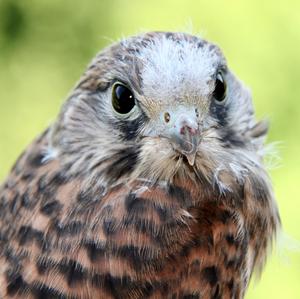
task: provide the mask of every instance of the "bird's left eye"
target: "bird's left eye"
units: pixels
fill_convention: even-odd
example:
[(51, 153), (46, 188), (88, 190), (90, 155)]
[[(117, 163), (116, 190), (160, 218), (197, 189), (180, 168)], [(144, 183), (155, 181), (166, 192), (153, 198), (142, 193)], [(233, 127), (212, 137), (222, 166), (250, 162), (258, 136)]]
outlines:
[(226, 85), (225, 81), (221, 72), (218, 72), (216, 79), (215, 86), (215, 91), (214, 89), (213, 95), (214, 99), (218, 102), (223, 102), (226, 96)]
[(113, 86), (112, 93), (112, 105), (115, 111), (120, 114), (127, 114), (134, 108), (135, 104), (135, 99), (133, 94), (131, 90), (122, 84), (118, 83), (117, 83)]

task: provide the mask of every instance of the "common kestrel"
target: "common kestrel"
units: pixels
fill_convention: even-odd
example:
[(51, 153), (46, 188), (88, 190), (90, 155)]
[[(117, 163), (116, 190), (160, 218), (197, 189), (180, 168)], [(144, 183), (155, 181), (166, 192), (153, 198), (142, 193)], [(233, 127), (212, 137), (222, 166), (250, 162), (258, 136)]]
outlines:
[(224, 57), (217, 46), (198, 37), (182, 33), (152, 32), (123, 40), (107, 48), (95, 57), (68, 98), (55, 122), (29, 146), (16, 163), (6, 181), (0, 189), (0, 298), (54, 298), (163, 299), (242, 299), (253, 271), (262, 267), (268, 250), (280, 225), (280, 221), (270, 182), (263, 163), (263, 145), (267, 130), (266, 122), (256, 122), (250, 93), (228, 68)]

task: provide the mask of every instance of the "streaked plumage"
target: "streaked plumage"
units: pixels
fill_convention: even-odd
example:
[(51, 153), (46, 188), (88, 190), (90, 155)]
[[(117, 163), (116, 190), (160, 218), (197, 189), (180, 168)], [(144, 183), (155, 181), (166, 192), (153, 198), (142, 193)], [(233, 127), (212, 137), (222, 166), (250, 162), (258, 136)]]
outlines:
[[(109, 47), (96, 56), (65, 103), (58, 118), (20, 157), (0, 191), (0, 298), (170, 298), (174, 299), (243, 298), (252, 273), (263, 266), (267, 252), (280, 225), (279, 217), (271, 186), (263, 164), (263, 144), (267, 129), (266, 123), (255, 120), (250, 93), (228, 68), (225, 59), (218, 47), (197, 37), (181, 33), (154, 32), (127, 39)], [(134, 108), (124, 115), (113, 110), (112, 97), (117, 87), (129, 89), (134, 97)], [(226, 83), (227, 94), (217, 100), (216, 88), (225, 88)]]

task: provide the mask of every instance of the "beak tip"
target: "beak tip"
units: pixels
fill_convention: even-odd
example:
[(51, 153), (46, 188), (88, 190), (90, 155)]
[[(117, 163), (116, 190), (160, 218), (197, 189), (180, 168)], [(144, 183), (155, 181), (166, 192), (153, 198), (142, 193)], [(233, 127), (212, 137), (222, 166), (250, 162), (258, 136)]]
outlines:
[(190, 166), (194, 166), (195, 163), (196, 153), (196, 152), (191, 154), (187, 154), (185, 155), (187, 159)]

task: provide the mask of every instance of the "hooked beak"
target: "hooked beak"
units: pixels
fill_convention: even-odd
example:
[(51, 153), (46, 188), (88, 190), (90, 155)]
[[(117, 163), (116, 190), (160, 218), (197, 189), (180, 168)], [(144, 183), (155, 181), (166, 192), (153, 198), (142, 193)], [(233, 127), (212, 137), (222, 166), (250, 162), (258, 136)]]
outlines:
[[(183, 155), (187, 158), (188, 163), (192, 166), (194, 165), (197, 152), (201, 137), (198, 120), (196, 115), (194, 111), (192, 113), (189, 109), (188, 111), (179, 111), (173, 113), (173, 117), (173, 121), (169, 127), (168, 134), (171, 141), (176, 151)], [(169, 114), (171, 121), (172, 115)]]
[(187, 158), (189, 165), (193, 166), (194, 165), (197, 152), (198, 146), (200, 142), (200, 138), (199, 129), (195, 130), (190, 127), (186, 125), (181, 127), (180, 132), (179, 134), (173, 135), (172, 134), (171, 140), (173, 144), (175, 149)]

